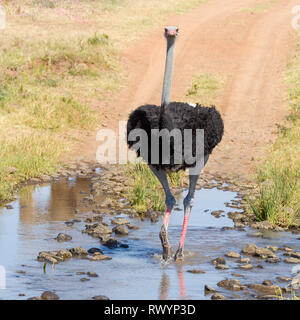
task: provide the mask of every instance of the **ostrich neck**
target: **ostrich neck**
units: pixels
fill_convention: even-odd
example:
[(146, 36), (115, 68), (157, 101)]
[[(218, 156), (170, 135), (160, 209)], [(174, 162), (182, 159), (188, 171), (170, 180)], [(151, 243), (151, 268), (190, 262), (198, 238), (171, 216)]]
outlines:
[(167, 37), (167, 50), (165, 68), (164, 80), (163, 84), (162, 103), (162, 107), (163, 107), (167, 106), (170, 102), (170, 98), (172, 81), (173, 68), (174, 60), (174, 50), (176, 37)]

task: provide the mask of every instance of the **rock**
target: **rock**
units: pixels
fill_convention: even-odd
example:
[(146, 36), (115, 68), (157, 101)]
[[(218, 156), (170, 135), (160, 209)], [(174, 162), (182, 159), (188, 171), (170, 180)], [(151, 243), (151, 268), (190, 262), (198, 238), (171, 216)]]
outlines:
[(114, 248), (118, 247), (119, 242), (115, 239), (113, 238), (109, 238), (108, 240), (102, 243), (103, 245), (108, 247), (110, 248)]
[(131, 224), (129, 224), (127, 225), (128, 229), (138, 230), (140, 228)]
[(272, 281), (268, 280), (264, 280), (262, 284), (264, 285), (268, 285), (269, 286), (273, 285)]
[(187, 272), (195, 274), (205, 274), (205, 271), (198, 269), (189, 269), (191, 270), (187, 270)]
[(70, 227), (74, 225), (74, 222), (72, 221), (66, 221), (65, 224)]
[(125, 225), (130, 224), (129, 220), (128, 220), (124, 218), (115, 218), (117, 219), (112, 219), (111, 222), (112, 224), (119, 225)]
[(295, 258), (293, 257), (289, 257), (291, 258), (284, 259), (285, 264), (286, 263), (293, 264), (300, 264), (300, 259)]
[(93, 216), (85, 219), (86, 224), (87, 223), (92, 223), (96, 221), (102, 221), (102, 216), (98, 215), (95, 215)]
[(101, 250), (98, 248), (90, 248), (89, 250), (88, 248), (88, 253), (91, 254), (93, 254), (97, 252), (103, 254), (102, 250)]
[(100, 237), (103, 235), (111, 234), (112, 233), (112, 229), (107, 226), (106, 224), (102, 223), (97, 223), (93, 224), (86, 224), (85, 228), (86, 228), (85, 232), (95, 237)]
[(276, 257), (272, 258), (267, 258), (266, 261), (268, 263), (276, 263), (280, 262), (281, 259), (279, 257)]
[(241, 286), (241, 284), (238, 280), (234, 279), (225, 279), (227, 280), (223, 280), (217, 283), (218, 286), (232, 291), (239, 291)]
[(118, 246), (121, 248), (129, 248), (129, 245), (122, 243)]
[(74, 256), (84, 256), (88, 255), (88, 251), (85, 249), (79, 246), (74, 248), (69, 249), (69, 250), (72, 254)]
[(270, 245), (266, 247), (268, 249), (273, 251), (274, 252), (278, 250), (278, 247), (276, 246), (270, 246)]
[(242, 253), (262, 258), (277, 258), (277, 256), (270, 250), (265, 248), (261, 248), (257, 246), (254, 244), (248, 244), (242, 249)]
[(206, 285), (205, 284), (204, 289), (205, 294), (209, 294), (217, 292), (216, 291), (216, 290), (208, 285)]
[(43, 299), (39, 296), (34, 296), (36, 297), (31, 297), (26, 300), (41, 300)]
[(218, 257), (214, 259), (213, 258), (212, 263), (215, 265), (220, 264), (224, 264), (225, 265), (226, 264), (226, 260), (222, 257)]
[(240, 258), (240, 254), (233, 251), (230, 251), (224, 255), (228, 256), (226, 257), (235, 258)]
[(243, 263), (248, 264), (251, 262), (251, 259), (246, 257), (247, 258), (242, 258), (238, 260), (239, 263)]
[(243, 275), (235, 273), (232, 273), (232, 276), (237, 277), (243, 277)]
[(86, 282), (91, 280), (88, 278), (81, 278), (80, 281), (82, 282)]
[(65, 249), (62, 249), (58, 251), (51, 251), (53, 252), (47, 251), (49, 252), (45, 251), (40, 252), (37, 258), (38, 261), (43, 262), (47, 262), (53, 264), (57, 264), (55, 263), (61, 262), (72, 257), (72, 255), (69, 251)]
[(212, 300), (226, 300), (226, 298), (222, 295), (218, 293), (214, 293), (211, 297)]
[(292, 278), (291, 277), (279, 276), (275, 278), (280, 282), (291, 282), (292, 280)]
[(107, 296), (101, 295), (96, 296), (92, 297), (93, 300), (110, 300)]
[(226, 265), (224, 264), (223, 264), (218, 264), (214, 267), (217, 269), (222, 270), (226, 270), (230, 268)]
[(88, 259), (91, 261), (98, 261), (107, 260), (111, 260), (112, 258), (106, 255), (96, 252), (97, 253), (94, 253), (92, 257)]
[(63, 258), (63, 260), (65, 260), (71, 258), (72, 258), (72, 253), (69, 251), (65, 249), (61, 249), (57, 252), (57, 256)]
[(97, 273), (93, 272), (87, 272), (87, 275), (90, 277), (99, 277)]
[(46, 291), (42, 293), (41, 298), (43, 300), (59, 300), (59, 296), (53, 292), (49, 291)]
[(69, 235), (63, 233), (59, 233), (55, 239), (59, 242), (69, 241), (72, 240), (72, 237)]
[(119, 225), (115, 227), (114, 226), (113, 230), (116, 234), (123, 235), (128, 235), (128, 230), (125, 225)]
[(12, 210), (13, 208), (13, 206), (11, 205), (5, 205), (5, 208), (9, 210)]
[(250, 264), (243, 264), (239, 266), (240, 269), (247, 270), (253, 269), (253, 266)]
[(288, 256), (293, 257), (299, 259), (300, 259), (300, 252), (288, 252), (284, 253), (284, 256)]
[(266, 294), (276, 295), (280, 295), (281, 289), (279, 286), (272, 285), (256, 284), (248, 284), (247, 287), (255, 290), (259, 292), (259, 293)]

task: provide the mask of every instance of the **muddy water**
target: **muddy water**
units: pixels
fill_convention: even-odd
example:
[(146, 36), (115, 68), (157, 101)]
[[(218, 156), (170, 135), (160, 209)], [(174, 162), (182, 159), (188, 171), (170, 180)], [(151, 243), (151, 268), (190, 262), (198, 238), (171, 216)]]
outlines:
[[(223, 230), (222, 227), (233, 227), (232, 220), (228, 218), (226, 213), (233, 210), (226, 207), (225, 203), (236, 199), (237, 193), (215, 189), (202, 189), (197, 191), (196, 198), (189, 225), (185, 248), (185, 261), (182, 265), (172, 262), (165, 264), (160, 261), (161, 246), (158, 236), (161, 223), (152, 223), (147, 220), (130, 219), (139, 229), (130, 231), (129, 236), (117, 238), (122, 242), (128, 244), (129, 248), (108, 249), (100, 244), (98, 240), (80, 232), (84, 227), (84, 219), (92, 214), (82, 200), (89, 191), (89, 181), (84, 179), (73, 179), (69, 178), (50, 184), (26, 187), (21, 190), (16, 201), (11, 203), (13, 209), (0, 208), (0, 264), (6, 268), (6, 289), (0, 289), (0, 299), (24, 299), (39, 295), (46, 290), (53, 290), (63, 299), (89, 299), (96, 295), (105, 295), (112, 299), (210, 299), (210, 296), (204, 294), (204, 285), (207, 284), (215, 288), (218, 281), (228, 278), (234, 278), (231, 273), (240, 273), (242, 277), (237, 278), (242, 284), (251, 283), (259, 283), (267, 279), (276, 284), (276, 276), (291, 276), (292, 265), (281, 262), (277, 264), (263, 263), (264, 268), (241, 271), (235, 259), (226, 258), (229, 270), (216, 270), (212, 264), (211, 260), (231, 250), (239, 252), (248, 243), (254, 243), (262, 247), (272, 245), (280, 247), (287, 246), (300, 251), (298, 236), (290, 233), (265, 233), (263, 238), (250, 238), (247, 234), (254, 231)], [(53, 268), (48, 264), (44, 273), (42, 263), (36, 260), (39, 251), (71, 248), (79, 245), (85, 248), (98, 247), (113, 260), (93, 262), (74, 258), (58, 264)], [(181, 204), (172, 214), (169, 226), (170, 241), (175, 251), (179, 241), (183, 217)], [(249, 291), (232, 292), (219, 288), (217, 289), (229, 299), (256, 299), (256, 293)], [(85, 282), (79, 280), (87, 275), (77, 275), (76, 272), (94, 271), (100, 276)], [(69, 242), (59, 243), (54, 239), (60, 231), (71, 235), (73, 239)], [(209, 213), (214, 210), (224, 210), (219, 219)], [(193, 269), (202, 269), (205, 274), (194, 274), (187, 271)], [(82, 220), (69, 227), (64, 222), (78, 219)], [(262, 262), (251, 257), (254, 267)], [(110, 223), (111, 216), (103, 220)]]

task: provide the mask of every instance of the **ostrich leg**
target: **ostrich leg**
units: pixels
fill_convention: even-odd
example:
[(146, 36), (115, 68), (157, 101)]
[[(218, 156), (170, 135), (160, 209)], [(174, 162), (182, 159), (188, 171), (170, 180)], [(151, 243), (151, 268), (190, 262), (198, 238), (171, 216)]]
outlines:
[[(184, 257), (183, 253), (183, 249), (186, 232), (187, 230), (188, 222), (190, 215), (193, 203), (195, 190), (197, 182), (199, 175), (189, 175), (189, 190), (187, 195), (184, 200), (184, 219), (181, 237), (180, 240), (179, 247), (175, 255), (174, 260), (177, 261), (183, 261), (183, 257)], [(204, 167), (207, 162), (209, 157), (209, 155), (205, 155), (207, 156), (204, 156)]]
[(182, 231), (178, 250), (177, 251), (174, 258), (175, 261), (183, 261), (183, 250), (184, 242), (186, 234), (188, 223), (189, 218), (193, 203), (195, 190), (197, 182), (199, 175), (190, 175), (189, 178), (189, 190), (187, 195), (184, 200), (184, 219)]
[(166, 198), (165, 202), (167, 207), (160, 233), (160, 239), (162, 244), (163, 250), (163, 259), (166, 260), (170, 257), (171, 253), (171, 248), (169, 243), (168, 234), (168, 224), (170, 215), (173, 208), (176, 202), (169, 188), (166, 172), (162, 170), (158, 170), (152, 166), (150, 165), (149, 165), (151, 169), (158, 179), (162, 185), (165, 192)]

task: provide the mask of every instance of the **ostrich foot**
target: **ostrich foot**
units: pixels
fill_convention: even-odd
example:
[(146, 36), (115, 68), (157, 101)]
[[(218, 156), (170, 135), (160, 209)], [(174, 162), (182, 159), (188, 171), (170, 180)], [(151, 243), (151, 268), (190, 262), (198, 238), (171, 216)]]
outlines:
[(179, 248), (175, 254), (174, 259), (176, 262), (183, 262), (184, 260), (183, 248)]
[(164, 225), (163, 225), (161, 229), (160, 234), (159, 234), (163, 249), (163, 255), (162, 253), (163, 258), (165, 261), (168, 260), (171, 255), (171, 249), (168, 238), (168, 234), (166, 229)]

